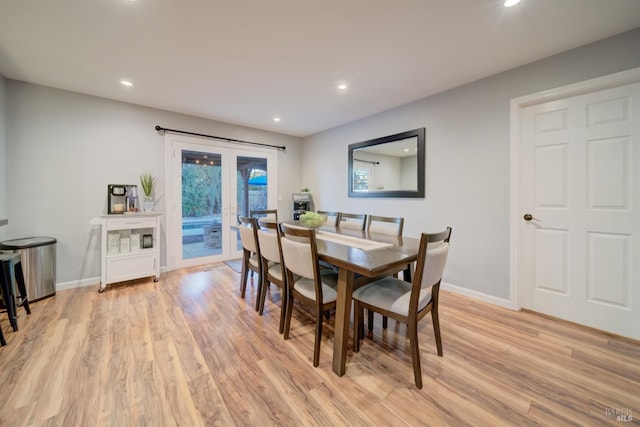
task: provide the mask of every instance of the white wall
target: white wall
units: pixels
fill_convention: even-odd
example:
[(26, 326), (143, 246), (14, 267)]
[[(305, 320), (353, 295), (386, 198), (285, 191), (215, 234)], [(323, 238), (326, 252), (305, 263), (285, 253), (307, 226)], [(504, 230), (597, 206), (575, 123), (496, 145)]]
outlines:
[[(358, 212), (405, 217), (405, 234), (417, 236), (424, 231), (436, 231), (448, 226), (453, 226), (451, 251), (444, 281), (474, 293), (505, 301), (509, 299), (510, 116), (509, 107), (512, 98), (640, 66), (640, 29), (632, 31), (417, 101), (413, 103), (305, 138), (303, 146), (303, 185), (310, 188), (314, 195), (317, 207), (324, 210)], [(347, 197), (348, 144), (402, 132), (426, 126), (426, 197), (422, 199), (351, 199)]]
[[(4, 219), (7, 218), (6, 205), (6, 131), (7, 126), (6, 113), (6, 80), (0, 73), (0, 219)], [(4, 240), (6, 226), (0, 226), (0, 241)]]
[[(9, 224), (6, 228), (6, 239), (33, 236), (51, 236), (57, 238), (57, 282), (66, 286), (99, 280), (100, 270), (99, 230), (89, 225), (90, 218), (106, 213), (107, 187), (109, 183), (139, 184), (139, 175), (148, 170), (158, 178), (159, 186), (156, 191), (157, 209), (163, 213), (164, 173), (164, 137), (154, 130), (154, 125), (231, 138), (287, 146), (286, 152), (278, 152), (278, 191), (283, 197), (277, 208), (285, 214), (291, 211), (291, 193), (300, 189), (300, 138), (292, 137), (64, 91), (12, 80), (8, 80), (6, 97), (8, 125), (6, 155), (7, 194), (6, 199)], [(166, 255), (162, 251), (161, 266), (166, 265)]]

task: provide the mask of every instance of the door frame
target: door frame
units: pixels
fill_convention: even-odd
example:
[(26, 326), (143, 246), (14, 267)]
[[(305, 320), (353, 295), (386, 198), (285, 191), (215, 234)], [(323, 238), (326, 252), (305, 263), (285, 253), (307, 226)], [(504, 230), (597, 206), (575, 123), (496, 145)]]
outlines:
[[(269, 181), (268, 194), (269, 209), (274, 208), (277, 201), (277, 157), (272, 148), (250, 146), (225, 140), (198, 137), (165, 133), (165, 238), (166, 242), (165, 246), (166, 267), (167, 271), (194, 265), (206, 264), (210, 262), (207, 258), (201, 258), (202, 262), (199, 263), (195, 261), (183, 263), (179, 260), (174, 259), (170, 246), (178, 244), (181, 234), (176, 231), (175, 222), (182, 219), (182, 213), (177, 211), (177, 201), (174, 196), (177, 190), (176, 186), (182, 184), (175, 181), (173, 168), (175, 143), (204, 147), (202, 149), (220, 150), (237, 158), (244, 156), (252, 157), (263, 156), (267, 159)], [(238, 223), (230, 218), (237, 215), (236, 200), (230, 194), (229, 206), (223, 207), (223, 214), (229, 218), (229, 223), (224, 225), (232, 227)], [(234, 239), (223, 239), (223, 255), (225, 251), (224, 245), (228, 245), (229, 257), (220, 256), (221, 261), (240, 256), (241, 252), (235, 249)], [(235, 183), (236, 170), (234, 169), (228, 173), (234, 177), (230, 180)]]
[(514, 310), (520, 310), (522, 303), (521, 297), (523, 293), (521, 289), (522, 285), (519, 281), (519, 261), (520, 223), (526, 209), (521, 206), (520, 191), (520, 158), (521, 132), (520, 127), (523, 109), (533, 105), (603, 90), (640, 81), (640, 67), (564, 86), (535, 93), (512, 99), (510, 103), (510, 230), (510, 308)]

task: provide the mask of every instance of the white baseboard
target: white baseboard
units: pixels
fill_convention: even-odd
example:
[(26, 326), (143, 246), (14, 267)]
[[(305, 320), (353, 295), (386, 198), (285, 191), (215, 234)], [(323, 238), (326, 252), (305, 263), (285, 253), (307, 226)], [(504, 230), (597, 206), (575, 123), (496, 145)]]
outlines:
[(476, 291), (454, 285), (446, 282), (441, 282), (441, 289), (442, 289), (456, 293), (481, 301), (505, 308), (513, 310), (517, 310), (510, 300), (497, 297)]
[[(91, 286), (95, 285), (97, 287), (99, 286), (101, 279), (100, 277), (93, 277), (95, 278), (90, 278), (73, 281), (56, 283), (56, 291), (60, 291), (70, 289), (79, 288), (87, 286)], [(161, 267), (159, 272), (164, 273), (170, 270), (165, 267)]]
[[(512, 310), (517, 310), (510, 300), (497, 297), (444, 282), (442, 282), (441, 287), (442, 289), (456, 293), (481, 301)], [(56, 284), (56, 291), (59, 291), (95, 285), (97, 287), (100, 283), (100, 277), (95, 277), (74, 281), (64, 282)], [(163, 273), (170, 270), (166, 268), (160, 268)]]
[(78, 288), (82, 287), (96, 285), (96, 289), (100, 283), (100, 277), (96, 277), (94, 278), (90, 278), (73, 281), (66, 282), (56, 283), (56, 291), (60, 291), (70, 289)]

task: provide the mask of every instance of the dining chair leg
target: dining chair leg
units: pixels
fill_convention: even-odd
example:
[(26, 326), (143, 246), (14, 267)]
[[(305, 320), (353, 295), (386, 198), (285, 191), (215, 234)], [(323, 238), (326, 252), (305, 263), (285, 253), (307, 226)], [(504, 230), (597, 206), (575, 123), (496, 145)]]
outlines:
[(266, 293), (269, 283), (264, 275), (261, 275), (260, 281), (262, 284), (260, 287), (259, 301), (258, 305), (258, 309), (259, 315), (263, 315), (264, 308), (266, 299)]
[(313, 366), (316, 367), (319, 365), (319, 361), (321, 340), (322, 335), (323, 315), (322, 310), (318, 309), (316, 312), (316, 330), (314, 346)]
[(403, 271), (403, 280), (407, 282), (411, 283), (411, 281), (413, 266), (412, 264), (408, 264), (406, 268)]
[(353, 351), (358, 354), (360, 347), (360, 339), (363, 335), (363, 329), (364, 329), (362, 316), (362, 310), (357, 300), (353, 300), (354, 308), (354, 316), (353, 339)]
[(290, 326), (292, 316), (293, 304), (293, 297), (292, 295), (288, 295), (286, 307), (286, 315), (284, 329), (284, 339), (286, 340), (289, 338)]
[[(368, 330), (371, 331), (373, 330), (374, 316), (374, 312), (370, 310), (368, 310), (368, 318), (367, 322), (368, 326)], [(382, 321), (382, 325), (383, 329), (387, 329), (388, 325), (388, 320), (387, 316), (383, 316)]]
[(440, 330), (438, 310), (435, 307), (431, 312), (435, 339), (436, 343), (438, 356), (443, 357), (443, 350)]
[[(264, 285), (262, 278), (262, 274), (261, 274), (259, 275), (258, 276), (258, 284), (256, 294), (255, 311), (260, 311), (260, 308), (262, 297), (263, 288), (267, 288)], [(263, 290), (266, 291), (266, 289)]]
[(358, 349), (360, 346), (360, 341), (365, 338), (364, 327), (364, 309), (360, 304), (358, 307)]
[(7, 344), (2, 331), (1, 326), (0, 328), (0, 346), (5, 346)]
[(285, 320), (286, 314), (287, 299), (285, 295), (284, 294), (284, 290), (282, 290), (281, 305), (280, 319), (279, 326), (279, 332), (281, 335), (284, 331)]
[(417, 327), (417, 322), (412, 322), (414, 323), (408, 325), (408, 330), (413, 366), (415, 382), (417, 388), (422, 390), (422, 377), (421, 372), (420, 353), (418, 344)]
[(247, 282), (248, 278), (248, 273), (246, 265), (246, 263), (243, 263), (243, 265), (241, 275), (241, 287), (240, 291), (241, 295), (241, 298), (245, 298)]

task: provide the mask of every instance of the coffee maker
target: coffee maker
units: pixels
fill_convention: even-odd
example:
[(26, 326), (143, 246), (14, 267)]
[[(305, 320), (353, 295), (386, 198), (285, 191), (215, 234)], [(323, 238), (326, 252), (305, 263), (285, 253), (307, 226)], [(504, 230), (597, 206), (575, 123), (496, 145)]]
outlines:
[(137, 194), (137, 185), (108, 184), (108, 214), (122, 214), (130, 212), (139, 212), (139, 204)]
[(293, 220), (299, 220), (300, 215), (313, 210), (313, 202), (311, 194), (306, 192), (300, 193), (293, 193)]

